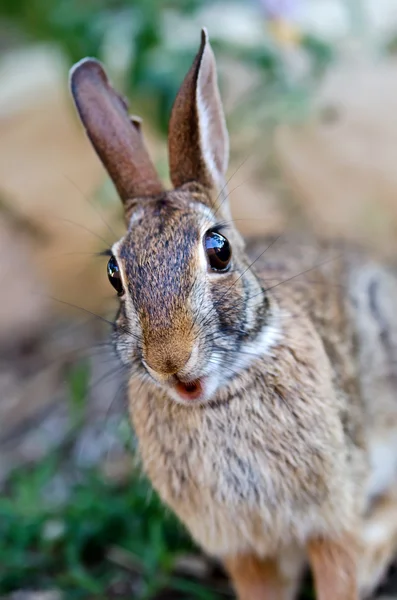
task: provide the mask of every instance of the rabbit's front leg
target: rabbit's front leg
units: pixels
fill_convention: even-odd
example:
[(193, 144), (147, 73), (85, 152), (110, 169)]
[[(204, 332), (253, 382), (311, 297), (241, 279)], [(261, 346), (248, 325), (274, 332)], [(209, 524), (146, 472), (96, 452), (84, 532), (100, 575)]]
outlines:
[(230, 576), (239, 600), (287, 600), (288, 596), (287, 592), (287, 588), (279, 570), (278, 561), (271, 559), (261, 559), (253, 555), (238, 555), (224, 559), (224, 565)]
[(336, 541), (331, 539), (321, 538), (311, 540), (307, 547), (309, 560), (314, 578), (316, 591), (316, 596), (317, 600), (358, 600), (357, 581), (357, 544), (351, 536), (346, 536)]

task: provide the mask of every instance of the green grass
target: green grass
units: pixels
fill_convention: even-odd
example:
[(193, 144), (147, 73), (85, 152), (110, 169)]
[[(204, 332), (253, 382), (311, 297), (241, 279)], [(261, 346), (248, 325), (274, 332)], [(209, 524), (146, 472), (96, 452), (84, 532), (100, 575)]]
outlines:
[[(101, 598), (120, 597), (141, 600), (155, 598), (164, 590), (171, 590), (171, 597), (176, 598), (176, 591), (185, 593), (179, 597), (212, 600), (216, 597), (200, 584), (190, 579), (176, 576), (174, 569), (175, 562), (183, 553), (195, 551), (184, 529), (162, 504), (140, 472), (131, 470), (130, 476), (120, 485), (108, 480), (99, 471), (77, 469), (68, 455), (68, 444), (58, 451), (47, 457), (42, 462), (15, 471), (7, 483), (0, 501), (0, 596), (21, 589), (61, 589), (64, 598)], [(72, 440), (83, 423), (90, 378), (90, 370), (88, 362), (80, 361), (70, 371), (68, 376), (70, 420), (73, 425)], [(120, 587), (126, 591), (121, 595), (115, 593)]]
[[(186, 590), (190, 598), (215, 598), (200, 585), (190, 580), (176, 577), (173, 573), (174, 562), (181, 553), (193, 551), (192, 545), (185, 531), (164, 508), (145, 480), (135, 473), (122, 485), (106, 482), (98, 473), (90, 471), (75, 473), (65, 501), (55, 503), (50, 491), (60, 467), (60, 457), (52, 456), (38, 465), (14, 473), (7, 485), (7, 497), (0, 498), (0, 594), (23, 588), (36, 589), (61, 589), (67, 598), (105, 598), (122, 582), (133, 581), (136, 592), (128, 597), (140, 599), (154, 598), (164, 588)], [(122, 562), (114, 559), (119, 556), (123, 557)]]

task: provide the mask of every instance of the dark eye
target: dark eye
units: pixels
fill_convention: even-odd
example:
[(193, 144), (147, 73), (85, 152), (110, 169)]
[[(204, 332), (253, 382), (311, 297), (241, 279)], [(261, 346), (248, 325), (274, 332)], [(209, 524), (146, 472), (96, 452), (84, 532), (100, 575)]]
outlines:
[(117, 292), (118, 296), (122, 296), (123, 292), (122, 280), (121, 279), (119, 267), (116, 258), (112, 255), (108, 262), (107, 269), (108, 278), (110, 282)]
[(222, 234), (211, 230), (206, 233), (205, 240), (205, 247), (211, 269), (219, 272), (225, 271), (228, 269), (232, 254), (231, 247), (227, 239)]

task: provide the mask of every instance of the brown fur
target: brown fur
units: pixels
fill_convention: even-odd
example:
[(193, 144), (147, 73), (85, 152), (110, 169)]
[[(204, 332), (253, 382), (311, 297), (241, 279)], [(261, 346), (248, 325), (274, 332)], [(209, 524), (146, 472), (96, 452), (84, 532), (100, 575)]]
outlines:
[(87, 133), (98, 155), (106, 167), (115, 184), (121, 198), (125, 201), (133, 197), (160, 193), (164, 189), (146, 151), (142, 140), (139, 121), (134, 117), (130, 120), (125, 100), (113, 90), (105, 73), (99, 62), (93, 59), (85, 59), (77, 64), (71, 72), (71, 88), (80, 117), (86, 128)]
[[(228, 145), (211, 49), (204, 32), (199, 52), (178, 94), (170, 124), (169, 140), (171, 177), (177, 189), (164, 193), (153, 176), (145, 154), (132, 147), (124, 127), (125, 109), (95, 66), (92, 88), (92, 67), (75, 72), (73, 92), (89, 135), (125, 201), (129, 231), (112, 249), (121, 271), (123, 290), (114, 336), (118, 357), (132, 370), (128, 405), (139, 442), (143, 467), (161, 497), (183, 521), (199, 545), (226, 563), (241, 599), (293, 600), (306, 554), (312, 564), (319, 600), (356, 600), (358, 584), (363, 593), (375, 586), (397, 547), (394, 528), (373, 540), (373, 524), (382, 524), (383, 514), (395, 514), (395, 500), (389, 501), (387, 512), (375, 509), (377, 496), (387, 495), (395, 483), (397, 468), (397, 378), (395, 369), (397, 349), (397, 279), (395, 273), (355, 251), (308, 240), (263, 239), (252, 243), (246, 253), (243, 240), (229, 219), (225, 183)], [(216, 273), (209, 264), (204, 242), (207, 232), (221, 232), (228, 238), (233, 252), (229, 270)], [(203, 395), (198, 403), (182, 402), (175, 390), (175, 381), (203, 381)], [(363, 576), (362, 564), (372, 565), (370, 577)], [(121, 148), (128, 147), (134, 156), (120, 157)], [(365, 534), (373, 548), (372, 554), (364, 549)], [(145, 189), (141, 173), (148, 174), (148, 185)], [(141, 137), (135, 126), (134, 145)], [(97, 119), (109, 110), (109, 120)], [(143, 161), (142, 173), (135, 167)]]
[(284, 586), (277, 562), (272, 560), (260, 560), (255, 556), (245, 555), (225, 559), (225, 565), (233, 581), (238, 597), (242, 600), (285, 600), (284, 591)]
[(314, 575), (318, 600), (358, 600), (358, 594), (356, 580), (356, 546), (355, 541), (346, 536), (345, 538), (333, 543), (331, 540), (315, 539), (310, 541), (308, 545), (308, 552), (310, 561)]
[[(169, 152), (171, 179), (176, 188), (193, 181), (198, 182), (209, 189), (213, 187), (215, 182), (202, 153), (202, 140), (203, 132), (200, 126), (198, 99), (199, 89), (202, 93), (210, 96), (207, 106), (211, 130), (212, 143), (218, 146), (212, 153), (212, 157), (220, 173), (223, 169), (222, 161), (228, 144), (222, 109), (216, 83), (216, 75), (214, 57), (205, 31), (203, 31), (200, 48), (192, 66), (185, 78), (175, 100), (170, 119)], [(204, 80), (204, 86), (199, 88), (198, 82), (199, 77)], [(207, 203), (208, 198), (204, 198)]]
[(132, 417), (141, 446), (142, 458), (150, 478), (164, 499), (184, 521), (198, 542), (211, 552), (221, 556), (234, 547), (239, 552), (254, 550), (261, 556), (274, 554), (292, 541), (303, 541), (315, 521), (318, 532), (328, 530), (339, 535), (353, 523), (360, 504), (355, 472), (362, 472), (364, 457), (359, 450), (350, 458), (340, 417), (345, 402), (338, 399), (332, 387), (330, 366), (322, 345), (311, 324), (294, 304), (292, 297), (291, 303), (282, 302), (281, 309), (290, 308), (291, 317), (286, 320), (288, 327), (282, 340), (270, 356), (259, 361), (233, 381), (227, 390), (220, 390), (211, 406), (191, 410), (171, 403), (160, 389), (148, 386), (148, 393), (134, 394), (134, 383), (130, 393)]
[(397, 483), (396, 485), (374, 501), (365, 517), (364, 525), (360, 533), (360, 546), (359, 550), (360, 554), (358, 579), (361, 593), (365, 598), (369, 597), (378, 583), (384, 576), (391, 562), (396, 555), (397, 541)]
[[(161, 198), (145, 206), (144, 218), (137, 219), (132, 230), (127, 233), (120, 256), (125, 268), (129, 289), (134, 305), (139, 306), (139, 314), (142, 326), (143, 344), (143, 358), (151, 368), (163, 374), (171, 374), (180, 370), (190, 356), (194, 334), (185, 301), (186, 289), (192, 286), (197, 269), (197, 264), (192, 252), (199, 239), (196, 222), (186, 207), (185, 202), (181, 202), (179, 195), (175, 194), (172, 206), (169, 199)], [(173, 261), (169, 258), (170, 248), (173, 248)], [(179, 278), (172, 277), (176, 269), (180, 274)], [(139, 262), (130, 259), (139, 255)]]

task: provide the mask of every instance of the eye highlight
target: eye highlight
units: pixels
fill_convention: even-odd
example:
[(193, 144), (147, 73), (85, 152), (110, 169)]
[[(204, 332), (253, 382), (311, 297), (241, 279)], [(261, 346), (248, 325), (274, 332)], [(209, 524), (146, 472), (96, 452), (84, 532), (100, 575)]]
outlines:
[(107, 266), (107, 270), (108, 278), (111, 284), (117, 292), (118, 296), (122, 296), (124, 292), (121, 278), (120, 271), (116, 258), (112, 255), (109, 260)]
[(204, 244), (210, 266), (213, 271), (224, 272), (228, 270), (231, 260), (232, 252), (230, 244), (226, 237), (214, 230), (209, 230), (205, 236)]

